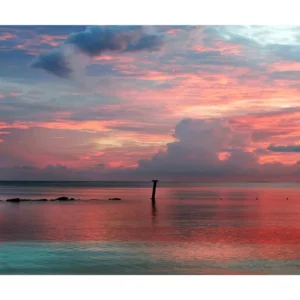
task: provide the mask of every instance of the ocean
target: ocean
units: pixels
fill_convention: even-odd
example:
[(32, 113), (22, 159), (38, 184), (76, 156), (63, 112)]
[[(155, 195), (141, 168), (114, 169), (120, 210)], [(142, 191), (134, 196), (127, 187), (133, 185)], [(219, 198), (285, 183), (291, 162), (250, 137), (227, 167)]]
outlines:
[[(151, 203), (152, 182), (0, 182), (0, 200), (16, 197), (34, 199), (64, 196), (73, 197), (81, 200), (66, 202), (28, 202), (14, 203), (0, 201), (0, 274), (102, 274), (106, 275), (121, 274), (132, 275), (155, 274), (222, 274), (226, 275), (257, 274), (300, 274), (300, 183), (270, 183), (266, 182), (228, 183), (208, 183), (158, 182), (155, 206)], [(120, 197), (122, 201), (108, 201), (113, 197)]]

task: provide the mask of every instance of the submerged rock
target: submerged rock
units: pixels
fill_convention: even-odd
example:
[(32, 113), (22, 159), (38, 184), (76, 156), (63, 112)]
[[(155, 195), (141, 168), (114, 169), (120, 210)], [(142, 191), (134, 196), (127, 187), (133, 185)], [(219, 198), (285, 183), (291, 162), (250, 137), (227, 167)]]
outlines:
[(121, 198), (109, 198), (109, 200), (121, 200)]

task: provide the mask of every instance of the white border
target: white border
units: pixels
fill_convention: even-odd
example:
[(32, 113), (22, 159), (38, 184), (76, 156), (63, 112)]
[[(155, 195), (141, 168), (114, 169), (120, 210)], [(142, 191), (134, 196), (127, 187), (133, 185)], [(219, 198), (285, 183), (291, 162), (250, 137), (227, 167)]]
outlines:
[[(85, 25), (100, 24), (104, 25), (117, 24), (186, 24), (190, 25), (215, 24), (254, 24), (275, 25), (300, 24), (299, 9), (298, 1), (266, 1), (259, 0), (243, 1), (239, 0), (179, 1), (163, 0), (141, 1), (123, 0), (95, 1), (71, 1), (53, 0), (49, 1), (27, 0), (12, 0), (1, 3), (0, 18), (1, 25)], [(239, 299), (296, 299), (298, 294), (296, 289), (299, 278), (294, 276), (153, 276), (50, 276), (1, 276), (1, 299), (49, 299), (53, 300), (60, 299), (149, 299)]]
[(213, 25), (218, 24), (237, 25), (241, 24), (264, 25), (295, 25), (300, 24), (299, 17), (299, 1), (295, 0), (286, 0), (282, 1), (274, 0), (211, 0), (207, 1), (195, 0), (186, 0), (182, 1), (170, 0), (153, 0), (149, 1), (133, 0), (111, 0), (107, 1), (91, 0), (80, 1), (62, 0), (41, 1), (35, 0), (10, 0), (1, 2), (0, 21), (1, 25), (49, 25), (53, 24), (66, 25), (114, 25), (112, 24), (165, 25), (176, 24), (201, 25), (208, 24)]
[(151, 300), (158, 299), (186, 299), (190, 300), (195, 299), (203, 299), (207, 300), (212, 299), (248, 300), (259, 299), (288, 299), (290, 300), (299, 298), (296, 288), (300, 278), (296, 276), (187, 276), (4, 276), (0, 276), (1, 286), (1, 299), (29, 299), (33, 300), (38, 299), (48, 300), (61, 299), (89, 299), (128, 299), (132, 300), (137, 299), (147, 299)]

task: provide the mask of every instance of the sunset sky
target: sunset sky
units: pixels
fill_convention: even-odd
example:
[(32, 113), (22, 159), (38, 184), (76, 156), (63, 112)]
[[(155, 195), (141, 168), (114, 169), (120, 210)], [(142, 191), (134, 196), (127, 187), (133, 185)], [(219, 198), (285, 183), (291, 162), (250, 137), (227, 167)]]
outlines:
[(300, 26), (2, 26), (0, 30), (0, 180), (146, 180), (150, 179), (228, 181), (247, 180), (298, 181), (300, 177), (300, 82)]

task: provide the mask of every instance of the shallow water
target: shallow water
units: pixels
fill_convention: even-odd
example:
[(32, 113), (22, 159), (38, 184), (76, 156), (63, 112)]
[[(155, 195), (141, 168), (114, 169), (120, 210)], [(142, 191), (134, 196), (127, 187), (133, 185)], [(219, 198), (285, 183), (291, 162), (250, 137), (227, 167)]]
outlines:
[[(149, 183), (31, 183), (0, 183), (0, 200), (13, 197), (36, 198), (53, 198), (65, 195), (83, 200), (74, 202), (30, 202), (18, 203), (0, 202), (0, 274), (300, 274), (300, 183), (282, 183), (208, 184), (158, 183), (156, 207), (151, 204), (151, 182)], [(111, 197), (121, 197), (122, 201), (107, 201)]]

